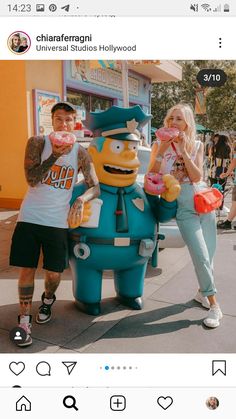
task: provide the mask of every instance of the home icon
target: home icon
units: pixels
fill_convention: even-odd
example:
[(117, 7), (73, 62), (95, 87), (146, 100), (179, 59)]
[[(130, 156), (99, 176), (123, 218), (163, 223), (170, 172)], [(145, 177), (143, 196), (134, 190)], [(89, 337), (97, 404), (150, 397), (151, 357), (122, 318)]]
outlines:
[(22, 396), (16, 403), (16, 411), (31, 411), (31, 402), (24, 396)]

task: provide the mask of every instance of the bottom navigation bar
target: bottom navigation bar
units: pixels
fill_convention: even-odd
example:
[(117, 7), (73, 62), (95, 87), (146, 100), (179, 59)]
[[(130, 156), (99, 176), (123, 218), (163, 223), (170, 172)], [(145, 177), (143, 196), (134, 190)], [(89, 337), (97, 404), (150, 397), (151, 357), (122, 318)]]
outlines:
[(143, 419), (148, 414), (148, 418), (162, 418), (175, 419), (179, 417), (186, 419), (199, 419), (199, 417), (212, 418), (212, 409), (217, 412), (214, 417), (231, 417), (232, 401), (235, 396), (236, 388), (161, 388), (157, 387), (143, 388), (74, 388), (36, 388), (32, 389), (28, 388), (0, 388), (1, 406), (1, 413), (6, 414), (12, 419), (22, 417), (19, 412), (25, 412), (24, 417), (36, 419), (40, 419), (44, 416), (46, 411), (48, 417), (52, 414), (62, 418), (74, 417), (78, 414), (81, 419), (89, 419), (94, 416), (105, 419), (114, 418), (120, 411), (120, 417), (127, 418)]

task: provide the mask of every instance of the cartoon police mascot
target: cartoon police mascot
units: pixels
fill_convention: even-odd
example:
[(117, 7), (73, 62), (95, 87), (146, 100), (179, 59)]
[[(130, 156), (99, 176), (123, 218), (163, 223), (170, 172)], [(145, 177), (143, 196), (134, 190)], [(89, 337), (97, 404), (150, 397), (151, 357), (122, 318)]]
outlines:
[[(103, 112), (91, 112), (90, 127), (97, 136), (88, 148), (100, 183), (101, 195), (91, 203), (91, 208), (86, 222), (82, 222), (79, 227), (70, 230), (70, 264), (72, 271), (74, 296), (79, 307), (83, 311), (92, 315), (98, 315), (100, 311), (102, 280), (103, 270), (113, 270), (117, 297), (122, 304), (136, 310), (141, 310), (145, 275), (148, 261), (157, 246), (157, 232), (158, 222), (167, 222), (176, 215), (176, 201), (168, 202), (158, 196), (147, 195), (142, 188), (136, 181), (140, 164), (138, 157), (138, 146), (142, 127), (151, 119), (151, 115), (145, 114), (140, 106), (125, 108), (114, 106)], [(80, 183), (75, 186), (71, 204), (85, 191), (85, 184)]]

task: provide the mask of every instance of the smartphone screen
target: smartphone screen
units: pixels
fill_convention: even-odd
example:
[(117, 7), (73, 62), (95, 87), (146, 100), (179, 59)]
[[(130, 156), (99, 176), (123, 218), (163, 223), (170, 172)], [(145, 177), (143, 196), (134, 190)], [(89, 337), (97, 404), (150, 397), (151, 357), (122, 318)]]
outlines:
[(235, 391), (234, 375), (236, 342), (235, 325), (235, 283), (234, 254), (236, 246), (236, 191), (235, 180), (236, 158), (236, 57), (234, 45), (235, 7), (234, 2), (202, 4), (188, 1), (129, 3), (55, 1), (41, 3), (35, 0), (26, 3), (2, 0), (0, 7), (1, 34), (0, 91), (1, 146), (0, 163), (0, 317), (1, 413), (8, 418), (24, 417), (37, 419), (54, 414), (61, 418), (78, 417), (86, 419), (95, 414), (100, 418), (167, 418), (232, 417), (231, 404)]

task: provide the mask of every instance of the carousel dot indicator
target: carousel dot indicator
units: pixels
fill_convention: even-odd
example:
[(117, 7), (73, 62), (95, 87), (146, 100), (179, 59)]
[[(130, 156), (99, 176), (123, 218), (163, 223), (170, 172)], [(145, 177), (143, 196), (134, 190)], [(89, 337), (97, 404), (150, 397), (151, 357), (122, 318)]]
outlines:
[(109, 370), (109, 366), (107, 364), (105, 367), (106, 372), (107, 371)]

